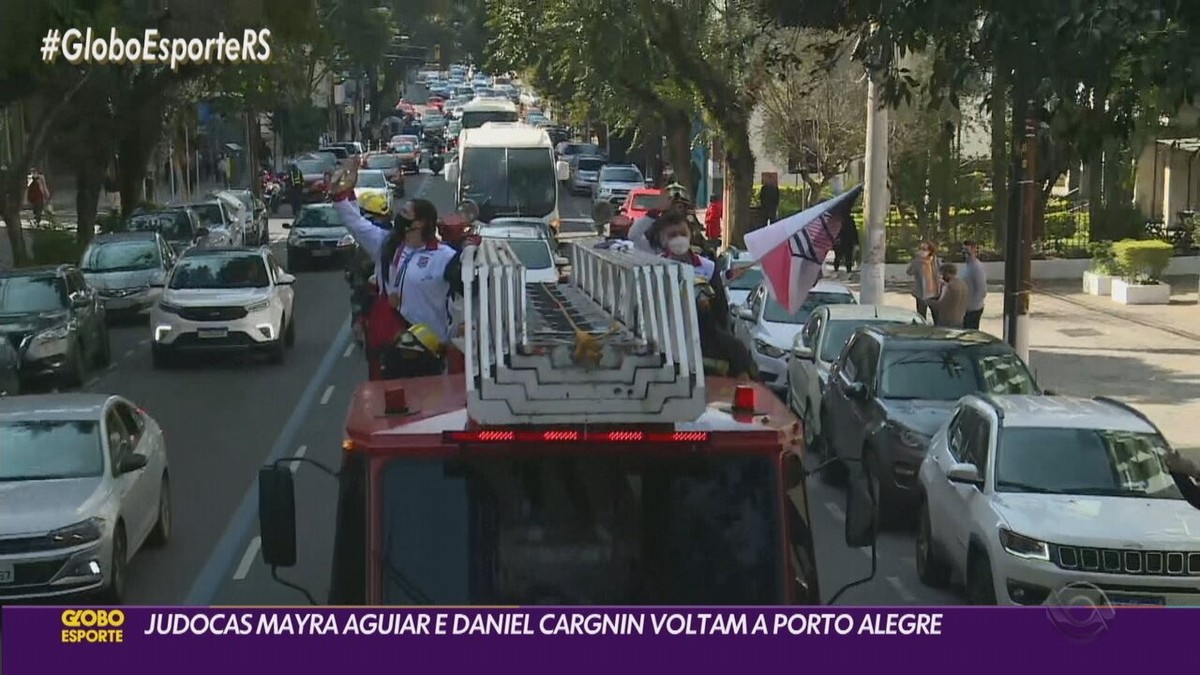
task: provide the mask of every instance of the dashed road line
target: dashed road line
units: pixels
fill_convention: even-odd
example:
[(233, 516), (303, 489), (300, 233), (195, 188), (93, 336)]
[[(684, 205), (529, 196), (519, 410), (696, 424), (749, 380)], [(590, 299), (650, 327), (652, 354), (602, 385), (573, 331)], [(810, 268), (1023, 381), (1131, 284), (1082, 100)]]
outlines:
[(910, 591), (907, 587), (898, 577), (892, 576), (888, 576), (887, 579), (888, 582), (906, 603), (913, 604), (917, 603), (918, 599), (916, 595)]
[(134, 347), (125, 352), (123, 358), (131, 358), (136, 355), (137, 351)]
[(241, 580), (245, 579), (249, 572), (261, 547), (261, 537), (255, 536), (250, 542), (233, 576), (233, 580)]
[[(298, 459), (304, 457), (308, 449), (307, 445), (301, 445), (296, 451), (292, 457)], [(302, 463), (297, 461), (290, 462), (290, 470), (294, 475)]]
[(333, 393), (334, 389), (334, 385), (329, 385), (325, 390), (320, 400), (320, 405), (327, 405)]
[(349, 358), (353, 354), (355, 346), (352, 341), (347, 347), (343, 354), (343, 358)]

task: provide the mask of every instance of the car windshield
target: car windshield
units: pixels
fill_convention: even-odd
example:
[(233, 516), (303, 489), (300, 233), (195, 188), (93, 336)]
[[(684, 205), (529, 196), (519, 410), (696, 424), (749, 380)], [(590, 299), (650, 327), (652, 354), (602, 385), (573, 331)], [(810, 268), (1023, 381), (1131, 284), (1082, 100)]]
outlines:
[(176, 266), (168, 288), (176, 290), (197, 289), (251, 288), (264, 288), (269, 286), (269, 278), (263, 258), (256, 256), (205, 255), (198, 257), (184, 259)]
[(319, 174), (324, 172), (325, 168), (325, 164), (317, 160), (304, 160), (296, 163), (302, 174)]
[(160, 248), (155, 240), (135, 240), (133, 241), (118, 241), (95, 243), (84, 254), (81, 267), (84, 271), (95, 272), (110, 272), (148, 270), (160, 267)]
[(363, 171), (358, 174), (357, 187), (371, 189), (384, 189), (388, 187), (388, 183), (384, 174), (379, 171)]
[(460, 180), (464, 197), (471, 199), (480, 205), (481, 212), (492, 216), (521, 216), (542, 217), (551, 213), (556, 205), (558, 184), (552, 155), (548, 149), (526, 148), (470, 147), (464, 150)]
[(580, 159), (577, 165), (579, 170), (584, 171), (599, 171), (604, 164), (603, 160), (599, 159)]
[(187, 241), (192, 239), (194, 235), (191, 225), (191, 220), (185, 211), (169, 211), (134, 215), (130, 219), (126, 229), (137, 232), (158, 232), (169, 241)]
[(396, 145), (396, 151), (401, 154), (412, 154), (415, 150), (415, 146), (406, 142)]
[(564, 145), (560, 151), (560, 154), (567, 156), (578, 154), (582, 151), (582, 146), (579, 144), (569, 143)]
[(1164, 463), (1163, 457), (1169, 447), (1157, 434), (1095, 429), (1024, 427), (1004, 427), (995, 458), (995, 479), (997, 492), (1020, 492), (1169, 499), (1180, 500), (1182, 496)]
[(55, 311), (68, 307), (68, 296), (64, 283), (60, 278), (52, 276), (12, 276), (10, 277), (0, 277), (0, 313), (9, 314), (19, 314)]
[(221, 229), (227, 227), (222, 210), (219, 204), (215, 203), (194, 204), (191, 207), (198, 217), (200, 225), (209, 229)]
[(731, 290), (738, 290), (751, 291), (758, 287), (762, 282), (763, 278), (763, 273), (760, 267), (756, 265), (752, 266), (741, 265), (734, 268), (741, 268), (750, 267), (738, 277), (728, 282), (727, 288)]
[(528, 269), (535, 270), (543, 270), (554, 266), (549, 246), (546, 241), (537, 239), (507, 239), (506, 241), (522, 264)]
[(1007, 394), (1034, 394), (1038, 393), (1032, 376), (1019, 356), (1004, 345), (969, 347), (951, 344), (922, 348), (902, 348), (884, 349), (879, 394), (882, 398), (953, 401), (973, 393)]
[(399, 160), (395, 157), (384, 155), (375, 155), (368, 158), (366, 162), (366, 168), (374, 170), (384, 170), (396, 168)]
[(627, 183), (641, 183), (643, 179), (639, 171), (635, 169), (625, 167), (619, 168), (611, 167), (603, 170), (601, 176), (602, 180)]
[[(647, 452), (637, 456), (609, 452), (602, 455), (572, 455), (551, 461), (530, 458), (392, 459), (379, 474), (383, 603), (400, 605), (430, 603), (441, 605), (678, 605), (777, 604), (784, 599), (780, 481), (771, 460), (758, 457), (706, 455), (660, 459)], [(427, 514), (438, 513), (435, 527)]]
[(104, 469), (103, 447), (100, 441), (99, 426), (96, 421), (20, 421), (0, 423), (0, 481), (27, 481), (84, 478), (102, 476)]
[(638, 210), (649, 210), (661, 207), (662, 195), (657, 193), (640, 194), (633, 198), (632, 208)]
[(810, 292), (805, 301), (795, 314), (791, 314), (772, 297), (768, 297), (763, 320), (770, 323), (802, 324), (806, 322), (813, 311), (818, 307), (825, 305), (848, 304), (857, 304), (856, 299), (851, 295), (844, 293), (816, 292)]
[(292, 226), (297, 229), (302, 228), (340, 228), (345, 227), (339, 215), (335, 209), (326, 207), (303, 208), (299, 217)]
[(825, 329), (825, 334), (819, 356), (819, 360), (829, 363), (836, 361), (845, 345), (852, 336), (857, 328), (864, 326), (888, 325), (897, 322), (877, 319), (875, 320), (838, 320), (830, 321)]

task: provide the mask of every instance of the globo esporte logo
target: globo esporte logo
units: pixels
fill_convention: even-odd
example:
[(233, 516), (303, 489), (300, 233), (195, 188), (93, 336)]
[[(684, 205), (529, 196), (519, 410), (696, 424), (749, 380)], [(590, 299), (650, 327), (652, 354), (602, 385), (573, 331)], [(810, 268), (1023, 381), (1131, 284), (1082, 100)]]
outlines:
[(1047, 602), (1049, 606), (1047, 610), (1050, 621), (1062, 634), (1072, 640), (1080, 642), (1090, 642), (1107, 630), (1109, 623), (1115, 615), (1115, 610), (1104, 591), (1095, 585), (1085, 582), (1075, 582), (1064, 585), (1052, 592)]
[(61, 639), (62, 643), (123, 643), (124, 611), (117, 609), (89, 609), (67, 609), (62, 612), (61, 619), (62, 626)]

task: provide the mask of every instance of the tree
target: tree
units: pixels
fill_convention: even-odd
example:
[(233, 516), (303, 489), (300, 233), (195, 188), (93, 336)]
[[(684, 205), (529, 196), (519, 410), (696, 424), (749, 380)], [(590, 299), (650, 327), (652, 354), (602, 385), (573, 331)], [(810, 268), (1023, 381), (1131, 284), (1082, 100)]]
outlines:
[[(791, 67), (784, 77), (773, 81), (765, 87), (762, 98), (763, 134), (767, 146), (773, 150), (777, 160), (797, 164), (802, 178), (809, 189), (810, 201), (817, 199), (830, 180), (846, 173), (853, 164), (863, 158), (866, 129), (866, 86), (861, 66), (851, 62), (848, 54), (829, 64), (814, 54), (815, 67)], [(830, 42), (829, 35), (822, 33), (806, 33), (801, 40), (801, 48), (809, 54)]]

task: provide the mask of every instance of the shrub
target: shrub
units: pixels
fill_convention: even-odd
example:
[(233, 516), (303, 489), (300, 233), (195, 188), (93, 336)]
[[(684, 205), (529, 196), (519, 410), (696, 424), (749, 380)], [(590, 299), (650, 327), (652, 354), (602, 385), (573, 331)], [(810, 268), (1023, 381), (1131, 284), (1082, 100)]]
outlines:
[(78, 264), (82, 251), (76, 233), (72, 230), (53, 228), (36, 228), (28, 231), (30, 235), (33, 252), (33, 262), (40, 265), (63, 264)]
[(1112, 276), (1119, 273), (1119, 266), (1115, 257), (1113, 243), (1107, 241), (1089, 243), (1088, 250), (1091, 257), (1091, 271), (1098, 275), (1107, 276)]
[(1113, 244), (1113, 252), (1123, 277), (1136, 283), (1157, 283), (1169, 264), (1175, 249), (1170, 243), (1154, 240), (1124, 240)]
[(97, 225), (102, 233), (124, 232), (127, 226), (127, 221), (121, 217), (120, 211), (116, 209), (111, 209), (98, 216), (97, 221)]

